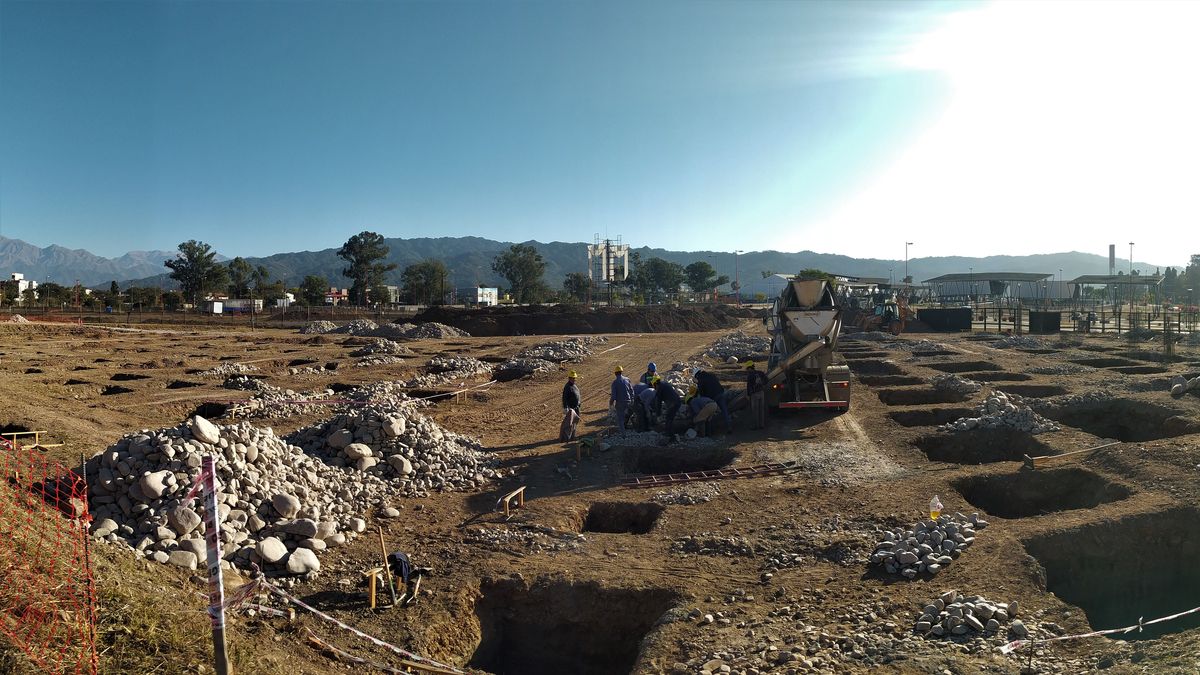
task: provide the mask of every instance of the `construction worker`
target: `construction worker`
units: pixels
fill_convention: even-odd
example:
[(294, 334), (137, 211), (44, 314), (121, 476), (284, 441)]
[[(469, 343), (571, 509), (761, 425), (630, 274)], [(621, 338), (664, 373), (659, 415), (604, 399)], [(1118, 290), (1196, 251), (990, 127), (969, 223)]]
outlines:
[(580, 417), (581, 394), (576, 382), (577, 372), (573, 370), (568, 373), (568, 378), (562, 392), (562, 401), (564, 416), (560, 429), (560, 441), (569, 441), (575, 438), (577, 427)]
[(693, 376), (696, 381), (699, 396), (707, 398), (716, 403), (724, 419), (726, 433), (732, 433), (732, 424), (726, 400), (724, 388), (715, 374), (695, 367), (693, 371)]
[(746, 385), (746, 392), (751, 404), (752, 420), (752, 429), (763, 429), (766, 425), (765, 393), (768, 382), (765, 373), (756, 369), (754, 361), (748, 361), (746, 365), (747, 376)]
[(616, 424), (618, 431), (623, 433), (626, 429), (625, 423), (629, 408), (634, 400), (634, 394), (632, 385), (629, 379), (624, 376), (622, 366), (618, 365), (614, 370), (614, 379), (610, 387), (610, 396), (609, 407), (614, 411)]
[(659, 378), (654, 375), (648, 384), (639, 383), (634, 386), (636, 401), (635, 413), (638, 423), (638, 431), (649, 431), (656, 424), (655, 413), (657, 406), (657, 397), (654, 384)]
[(432, 570), (426, 567), (413, 567), (407, 554), (400, 551), (395, 551), (388, 555), (387, 562), (392, 574), (394, 583), (398, 585), (403, 582), (406, 591), (397, 597), (397, 602), (403, 606), (413, 605), (417, 600), (420, 584), (424, 575), (430, 574)]
[(657, 370), (655, 362), (648, 362), (647, 371), (641, 375), (640, 382), (648, 386), (652, 386), (650, 380), (655, 377), (657, 377)]
[(664, 417), (665, 423), (664, 431), (670, 441), (676, 440), (673, 428), (675, 418), (681, 408), (683, 401), (677, 390), (666, 379), (655, 378), (655, 388), (658, 400), (665, 409)]

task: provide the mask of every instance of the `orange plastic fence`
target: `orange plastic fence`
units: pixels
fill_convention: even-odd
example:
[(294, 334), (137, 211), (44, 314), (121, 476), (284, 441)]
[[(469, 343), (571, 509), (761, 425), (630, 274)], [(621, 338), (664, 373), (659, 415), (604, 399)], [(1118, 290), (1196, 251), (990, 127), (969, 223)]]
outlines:
[(0, 633), (43, 670), (57, 673), (96, 674), (98, 667), (95, 633), (95, 585), (88, 547), (87, 487), (82, 476), (46, 459), (36, 445), (11, 436), (0, 439)]

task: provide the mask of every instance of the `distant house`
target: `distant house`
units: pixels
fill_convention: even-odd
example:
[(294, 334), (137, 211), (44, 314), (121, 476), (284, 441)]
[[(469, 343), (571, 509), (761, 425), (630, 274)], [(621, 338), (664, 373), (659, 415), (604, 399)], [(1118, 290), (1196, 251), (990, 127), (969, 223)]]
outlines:
[(293, 293), (285, 293), (283, 298), (279, 298), (274, 301), (274, 307), (277, 308), (284, 309), (290, 307), (295, 301), (295, 297)]
[(263, 309), (263, 299), (259, 298), (251, 299), (232, 298), (224, 301), (224, 308), (226, 312), (250, 312), (261, 313)]
[(21, 304), (24, 298), (23, 297), (25, 291), (31, 289), (36, 290), (38, 285), (36, 280), (29, 279), (25, 279), (24, 274), (15, 272), (11, 274), (11, 281), (16, 282), (17, 286), (17, 294), (13, 301), (14, 304)]
[(473, 287), (461, 290), (457, 294), (464, 304), (470, 305), (489, 306), (493, 306), (499, 304), (499, 297), (498, 288), (480, 287)]
[(335, 287), (331, 287), (325, 295), (325, 304), (330, 305), (335, 305), (348, 301), (349, 298), (348, 289), (339, 289)]

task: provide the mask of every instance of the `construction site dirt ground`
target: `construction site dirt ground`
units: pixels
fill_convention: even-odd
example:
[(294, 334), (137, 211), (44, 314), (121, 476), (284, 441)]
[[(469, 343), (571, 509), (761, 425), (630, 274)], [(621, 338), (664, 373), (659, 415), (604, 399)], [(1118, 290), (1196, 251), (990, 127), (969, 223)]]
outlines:
[[(1117, 627), (1200, 606), (1200, 393), (1169, 397), (1167, 377), (1200, 372), (1200, 349), (1184, 347), (1163, 363), (1158, 342), (1135, 345), (1109, 337), (1048, 337), (1046, 349), (994, 349), (982, 335), (903, 335), (944, 344), (930, 357), (877, 342), (843, 341), (854, 378), (849, 412), (773, 412), (766, 429), (751, 430), (745, 410), (711, 450), (617, 448), (582, 456), (556, 440), (564, 371), (503, 383), (434, 405), (427, 413), (449, 430), (478, 437), (511, 475), (481, 491), (394, 500), (399, 519), (368, 514), (368, 534), (381, 524), (390, 547), (433, 569), (413, 607), (369, 611), (361, 573), (380, 564), (378, 539), (367, 535), (323, 555), (320, 575), (293, 589), (303, 600), (378, 638), (459, 667), (496, 673), (823, 672), (1065, 672), (1195, 672), (1200, 669), (1200, 619), (1189, 615), (1142, 634), (1042, 643), (1009, 656), (999, 653), (1005, 632), (982, 641), (924, 637), (912, 629), (927, 602), (950, 589), (1000, 602), (1018, 601), (1021, 618), (1038, 639)], [(230, 362), (256, 365), (270, 383), (300, 391), (409, 377), (434, 354), (508, 357), (546, 335), (406, 342), (419, 355), (379, 368), (349, 368), (347, 336), (308, 336), (286, 331), (128, 330), (31, 324), (0, 326), (0, 368), (7, 389), (0, 424), (7, 430), (43, 430), (64, 448), (47, 451), (72, 466), (131, 431), (177, 425), (204, 403), (246, 397), (196, 372)], [(203, 578), (135, 557), (126, 548), (94, 545), (99, 601), (101, 672), (212, 672)], [(313, 647), (309, 633), (345, 650), (398, 666), (394, 656), (304, 613), (295, 620), (232, 615), (229, 643), (237, 672), (253, 673), (370, 672)], [(882, 530), (920, 521), (933, 494), (952, 512), (978, 513), (990, 523), (972, 546), (937, 576), (907, 580), (867, 563)], [(726, 331), (612, 335), (601, 353), (574, 365), (583, 394), (583, 434), (604, 429), (612, 367), (620, 363), (634, 376), (651, 360), (664, 367), (697, 356)], [(1105, 390), (1113, 396), (1064, 405), (1055, 415), (1063, 430), (1039, 435), (938, 432), (937, 425), (968, 414), (994, 388), (1034, 398)], [(621, 478), (649, 469), (698, 470), (795, 461), (791, 472), (650, 489), (624, 487)], [(947, 371), (982, 382), (983, 390), (962, 398), (942, 396), (926, 380)], [(1054, 455), (1101, 445), (1109, 438), (1124, 442), (1031, 471), (1022, 468), (1021, 455)], [(524, 485), (526, 506), (508, 520), (495, 511), (499, 496)], [(282, 434), (331, 414), (315, 407), (305, 415), (266, 423)], [(287, 374), (300, 360), (347, 365), (321, 374)], [(33, 672), (7, 647), (0, 654), (0, 671)], [(742, 388), (739, 365), (714, 365), (728, 387)], [(1037, 369), (1063, 364), (1080, 372), (1038, 375)], [(744, 330), (761, 334), (762, 323), (746, 321)]]

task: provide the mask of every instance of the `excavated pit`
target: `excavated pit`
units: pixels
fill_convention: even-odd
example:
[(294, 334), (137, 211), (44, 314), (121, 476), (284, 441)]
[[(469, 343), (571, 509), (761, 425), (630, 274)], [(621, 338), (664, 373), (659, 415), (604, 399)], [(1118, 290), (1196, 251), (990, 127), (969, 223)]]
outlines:
[(647, 534), (652, 530), (665, 509), (662, 505), (651, 502), (596, 502), (591, 505), (584, 520), (581, 531), (588, 532), (627, 534)]
[(94, 383), (73, 378), (65, 381), (64, 385), (68, 386), (85, 385), (90, 385)]
[(1089, 345), (1087, 346), (1081, 346), (1077, 348), (1083, 351), (1103, 353), (1114, 352), (1119, 351), (1120, 348), (1116, 347)]
[(968, 398), (967, 394), (951, 391), (930, 388), (910, 389), (898, 389), (887, 389), (876, 392), (880, 401), (889, 406), (908, 405), (924, 405), (948, 403), (960, 403)]
[(1159, 363), (1179, 363), (1187, 361), (1188, 357), (1178, 354), (1168, 354), (1160, 352), (1150, 351), (1131, 351), (1121, 353), (1120, 356), (1138, 360)]
[(1135, 361), (1123, 358), (1085, 358), (1083, 359), (1070, 359), (1069, 361), (1076, 364), (1094, 367), (1105, 368), (1123, 366), (1135, 366), (1142, 365)]
[(625, 675), (635, 668), (644, 642), (662, 615), (680, 600), (674, 591), (661, 588), (630, 588), (606, 587), (594, 582), (577, 582), (538, 580), (531, 586), (518, 579), (484, 581), (474, 608), (480, 634), (479, 643), (467, 665), (497, 675)]
[(873, 359), (864, 359), (851, 362), (848, 364), (852, 372), (861, 375), (900, 375), (905, 374), (905, 371), (892, 361)]
[(182, 380), (176, 380), (169, 383), (164, 387), (167, 389), (178, 389), (189, 388), (199, 386), (203, 386), (203, 383), (199, 382), (194, 382)]
[(911, 442), (924, 452), (930, 460), (949, 463), (970, 464), (980, 464), (1007, 461), (1022, 461), (1025, 455), (1032, 457), (1046, 456), (1058, 453), (1048, 445), (1040, 441), (1032, 434), (1012, 429), (977, 429), (963, 432), (941, 432), (920, 437)]
[(694, 450), (684, 450), (674, 447), (628, 447), (623, 450), (623, 461), (625, 469), (628, 473), (654, 474), (681, 473), (714, 470), (728, 466), (736, 457), (736, 452), (727, 448), (709, 448)]
[(107, 385), (101, 389), (100, 394), (103, 396), (120, 394), (131, 393), (135, 390), (126, 387), (115, 385)]
[(1002, 370), (1001, 367), (993, 363), (985, 361), (961, 361), (959, 362), (951, 362), (929, 363), (921, 364), (926, 367), (948, 373), (959, 373), (973, 371), (997, 371)]
[(1127, 366), (1123, 367), (1114, 367), (1108, 370), (1119, 373), (1132, 375), (1139, 374), (1159, 374), (1168, 372), (1167, 368), (1155, 366)]
[[(1128, 516), (1119, 520), (1094, 523), (1027, 539), (1023, 543), (1027, 551), (1044, 568), (1046, 589), (1084, 611), (1092, 628), (1098, 630), (1137, 624), (1140, 616), (1148, 620), (1200, 606), (1200, 536), (1200, 509), (1181, 507), (1164, 511)], [(1200, 615), (1194, 614), (1146, 627), (1140, 632), (1111, 634), (1108, 638), (1133, 641), (1151, 639), (1200, 627)]]
[(1132, 493), (1126, 487), (1109, 481), (1097, 474), (1081, 468), (1063, 468), (1047, 470), (1022, 470), (1015, 473), (965, 477), (954, 482), (954, 487), (968, 502), (994, 516), (1013, 519), (1031, 517), (1055, 512), (1089, 508), (1127, 498)]
[(134, 381), (147, 379), (151, 376), (131, 373), (116, 373), (110, 377), (110, 381)]
[(1017, 384), (1002, 385), (997, 388), (1008, 394), (1015, 394), (1024, 397), (1037, 398), (1041, 398), (1066, 394), (1069, 390), (1059, 385)]
[(842, 355), (848, 360), (854, 360), (870, 358), (884, 358), (890, 355), (885, 351), (864, 350), (860, 351), (856, 350), (841, 350)]
[(306, 366), (318, 363), (318, 360), (314, 359), (304, 358), (296, 358), (288, 361), (287, 366), (290, 367), (295, 367)]
[(971, 408), (938, 408), (936, 409), (891, 412), (887, 415), (896, 423), (906, 427), (934, 426), (944, 424), (974, 414)]
[(925, 379), (913, 376), (893, 375), (858, 375), (859, 382), (865, 385), (876, 386), (899, 386), (923, 384)]
[(960, 355), (962, 353), (949, 350), (920, 350), (918, 351), (913, 351), (912, 354), (915, 357), (923, 357), (946, 356)]
[(1030, 375), (1022, 373), (1015, 373), (1002, 371), (996, 372), (986, 372), (962, 373), (961, 377), (981, 382), (1006, 382), (1025, 381), (1033, 379)]
[(1024, 353), (1037, 355), (1055, 353), (1060, 350), (1049, 348), (1025, 348), (1023, 349), (1018, 349), (1017, 351)]
[(1142, 442), (1175, 437), (1192, 433), (1200, 433), (1200, 422), (1180, 414), (1179, 410), (1129, 399), (1106, 399), (1092, 402), (1078, 403), (1063, 407), (1054, 407), (1039, 411), (1044, 416), (1101, 438), (1110, 438), (1127, 442)]

